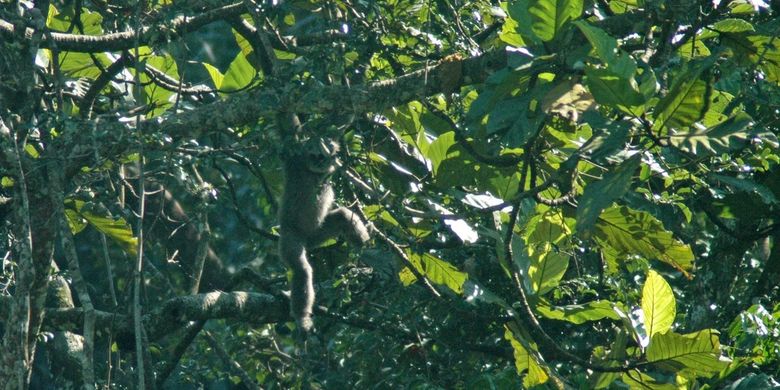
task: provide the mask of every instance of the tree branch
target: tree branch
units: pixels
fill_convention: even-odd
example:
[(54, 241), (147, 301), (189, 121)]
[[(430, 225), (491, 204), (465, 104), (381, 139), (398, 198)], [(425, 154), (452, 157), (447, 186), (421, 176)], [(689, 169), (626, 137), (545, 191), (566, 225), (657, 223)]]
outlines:
[[(192, 321), (229, 318), (252, 324), (261, 324), (281, 322), (289, 319), (289, 310), (288, 301), (282, 297), (264, 293), (236, 292), (217, 292), (176, 297), (165, 302), (142, 317), (150, 341), (155, 341), (185, 327)], [(121, 348), (131, 350), (134, 344), (132, 317), (122, 314), (117, 314), (95, 309), (95, 331), (108, 332), (114, 325), (117, 343)], [(48, 330), (62, 330), (79, 331), (83, 323), (84, 310), (80, 308), (53, 309), (48, 307), (45, 312), (44, 328)], [(12, 298), (0, 297), (0, 316), (6, 319)]]
[[(132, 49), (138, 43), (145, 45), (167, 42), (171, 39), (181, 37), (187, 32), (192, 31), (218, 20), (223, 20), (245, 12), (244, 2), (238, 2), (210, 10), (191, 17), (179, 16), (170, 23), (170, 27), (161, 29), (159, 24), (152, 27), (143, 27), (138, 35), (140, 39), (136, 43), (136, 31), (132, 30), (118, 33), (113, 33), (102, 35), (83, 35), (52, 32), (51, 34), (45, 34), (40, 44), (40, 48), (51, 48), (56, 46), (58, 50), (75, 52), (92, 53), (110, 51), (120, 51)], [(4, 20), (0, 20), (0, 36), (7, 40), (14, 39), (15, 29), (14, 25)], [(32, 28), (27, 28), (24, 33), (25, 39), (31, 37), (33, 33)]]

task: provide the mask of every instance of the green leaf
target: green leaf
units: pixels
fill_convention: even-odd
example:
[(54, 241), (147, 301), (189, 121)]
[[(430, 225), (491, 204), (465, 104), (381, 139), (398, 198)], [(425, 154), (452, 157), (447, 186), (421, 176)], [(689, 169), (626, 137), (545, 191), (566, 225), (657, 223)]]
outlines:
[(507, 6), (509, 17), (505, 26), (508, 29), (504, 31), (510, 31), (519, 36), (519, 40), (515, 39), (514, 43), (519, 45), (518, 47), (533, 45), (540, 43), (538, 37), (532, 32), (532, 18), (529, 11), (531, 0), (517, 0), (510, 2)]
[(622, 120), (615, 120), (609, 119), (594, 110), (588, 110), (583, 115), (583, 121), (594, 128), (601, 129), (580, 149), (584, 153), (590, 154), (590, 158), (595, 162), (602, 163), (622, 152), (626, 143), (629, 139), (629, 135), (632, 125), (630, 122)]
[(610, 10), (616, 14), (622, 14), (627, 12), (638, 8), (640, 4), (644, 4), (644, 0), (612, 0), (608, 2)]
[(571, 229), (567, 225), (560, 214), (555, 212), (548, 212), (534, 218), (527, 225), (533, 227), (528, 230), (525, 239), (530, 262), (528, 269), (528, 274), (533, 291), (540, 295), (545, 294), (557, 286), (568, 268), (570, 256), (559, 250), (557, 244), (571, 235)]
[(74, 235), (79, 233), (89, 225), (86, 222), (75, 210), (68, 208), (67, 207), (64, 211), (67, 220), (71, 231)]
[(537, 312), (546, 318), (565, 321), (576, 324), (582, 324), (586, 322), (602, 320), (606, 318), (616, 320), (620, 319), (613, 307), (615, 303), (605, 300), (597, 300), (582, 304), (578, 304), (562, 306), (556, 306), (538, 305), (534, 308)]
[(658, 131), (665, 128), (684, 129), (703, 118), (709, 106), (709, 96), (712, 91), (712, 87), (710, 83), (699, 78), (704, 66), (697, 66), (694, 70), (686, 72), (678, 76), (670, 91), (664, 98), (660, 100), (655, 109), (655, 122), (653, 130)]
[(601, 180), (587, 185), (577, 207), (576, 216), (577, 225), (576, 226), (578, 232), (588, 232), (593, 226), (604, 208), (610, 206), (614, 200), (618, 199), (630, 189), (634, 173), (641, 163), (640, 153), (625, 161), (614, 170), (605, 174)]
[(255, 78), (257, 72), (247, 59), (243, 53), (239, 52), (231, 63), (224, 76), (220, 89), (221, 92), (232, 92), (246, 88)]
[[(172, 98), (175, 93), (166, 89), (161, 87), (149, 77), (146, 73), (141, 73), (140, 78), (145, 87), (143, 89), (145, 102), (154, 108), (148, 116), (151, 117), (159, 115), (172, 106)], [(173, 80), (179, 80), (177, 64), (175, 60), (170, 54), (156, 55), (149, 49), (142, 51), (146, 69), (154, 69), (165, 74)]]
[(515, 366), (518, 374), (528, 371), (526, 375), (523, 379), (523, 385), (527, 388), (534, 386), (543, 384), (547, 382), (549, 378), (549, 376), (533, 355), (524, 347), (522, 343), (515, 338), (511, 331), (507, 328), (505, 331), (504, 338), (509, 341), (513, 349), (513, 353), (515, 361)]
[[(103, 34), (102, 24), (103, 18), (100, 12), (94, 12), (86, 8), (79, 9), (79, 22), (80, 34), (89, 35), (99, 35)], [(47, 27), (54, 31), (61, 32), (69, 32), (74, 25), (74, 7), (64, 7), (62, 12), (54, 12), (50, 7), (47, 23)]]
[(440, 166), (445, 160), (460, 157), (460, 150), (452, 147), (456, 144), (455, 137), (455, 133), (451, 131), (441, 135), (433, 141), (423, 154), (427, 158), (431, 161), (433, 175), (435, 176), (438, 172)]
[(670, 142), (683, 150), (699, 155), (703, 153), (718, 154), (737, 149), (745, 145), (755, 130), (754, 123), (751, 117), (741, 112), (736, 115), (728, 119), (713, 127), (704, 129), (693, 127), (689, 131), (679, 132), (675, 132), (669, 136)]
[(642, 292), (642, 301), (641, 305), (644, 315), (645, 328), (649, 337), (659, 333), (664, 333), (668, 331), (673, 323), (676, 313), (676, 302), (671, 288), (663, 277), (653, 270), (649, 270)]
[(654, 377), (637, 370), (632, 370), (629, 372), (622, 374), (621, 381), (628, 385), (628, 389), (665, 390), (679, 390), (679, 387), (672, 383), (665, 383)]
[(615, 107), (633, 116), (640, 116), (644, 111), (644, 97), (637, 89), (635, 81), (631, 78), (624, 78), (606, 69), (601, 69), (590, 66), (585, 69), (587, 86), (596, 101), (600, 104)]
[(726, 368), (730, 360), (720, 355), (719, 332), (711, 329), (706, 329), (698, 332), (683, 335), (674, 332), (660, 333), (654, 335), (647, 349), (646, 354), (648, 361), (653, 362), (660, 368), (673, 372), (680, 372), (697, 376), (710, 377)]
[[(420, 254), (415, 253), (410, 250), (406, 250), (407, 255), (417, 271), (422, 275), (426, 277), (432, 282), (446, 286), (459, 295), (463, 293), (463, 285), (468, 278), (468, 274), (460, 271), (453, 265), (428, 253)], [(415, 282), (416, 278), (408, 268), (404, 268), (399, 275), (404, 285), (407, 286)]]
[(672, 266), (682, 272), (686, 277), (690, 277), (688, 271), (692, 270), (694, 257), (690, 247), (674, 238), (671, 232), (667, 231), (659, 221), (647, 212), (637, 211), (624, 206), (613, 206), (602, 213), (597, 222), (594, 229), (594, 236), (605, 251), (615, 256), (629, 256), (638, 255), (648, 259), (657, 259)]
[(532, 287), (535, 292), (540, 295), (545, 294), (557, 286), (568, 268), (570, 256), (560, 252), (549, 243), (546, 243), (536, 248), (534, 255), (530, 256), (531, 262), (529, 269), (529, 275)]
[(510, 70), (506, 69), (499, 71), (490, 76), (486, 84), (486, 88), (480, 92), (476, 100), (472, 102), (466, 115), (466, 121), (471, 124), (477, 124), (486, 115), (493, 112), (498, 104), (511, 96), (518, 91), (523, 91), (527, 89), (531, 78), (531, 74), (526, 67), (522, 69)]
[(736, 189), (734, 190), (757, 194), (765, 204), (769, 205), (773, 204), (777, 204), (777, 200), (771, 189), (752, 180), (744, 178), (739, 178), (718, 174), (709, 174), (708, 178), (728, 185)]
[(84, 207), (87, 205), (84, 201), (76, 200), (67, 200), (65, 203), (66, 208), (66, 213), (72, 228), (76, 226), (77, 230), (73, 230), (74, 234), (82, 230), (78, 229), (78, 224), (74, 223), (76, 215), (87, 221), (87, 223), (116, 242), (122, 247), (124, 251), (133, 256), (137, 255), (137, 239), (133, 234), (131, 226), (122, 218), (114, 218), (107, 215), (107, 211), (98, 213), (98, 208), (94, 207)]
[(59, 59), (61, 72), (65, 75), (74, 78), (78, 78), (83, 77), (95, 80), (100, 76), (101, 72), (93, 59), (93, 56), (104, 68), (109, 66), (112, 62), (105, 53), (97, 53), (93, 54), (87, 53), (65, 52), (60, 52), (58, 57)]
[(204, 67), (210, 76), (214, 85), (217, 90), (221, 89), (223, 84), (224, 76), (216, 67), (212, 65), (207, 63), (203, 63)]
[(764, 72), (766, 79), (776, 83), (780, 84), (780, 39), (774, 36), (770, 36), (751, 34), (747, 32), (735, 33), (723, 34), (721, 38), (721, 42), (733, 51), (733, 56), (738, 63), (756, 65)]
[(683, 59), (687, 60), (691, 60), (697, 58), (701, 58), (710, 56), (711, 52), (709, 48), (705, 43), (703, 39), (697, 37), (697, 39), (693, 39), (686, 42), (679, 47), (677, 51)]
[(566, 23), (579, 17), (582, 12), (583, 4), (582, 0), (531, 0), (529, 3), (529, 9), (528, 11), (531, 16), (532, 25), (531, 26), (533, 33), (543, 41), (550, 41), (557, 37)]
[(717, 31), (721, 33), (730, 33), (751, 32), (755, 30), (752, 24), (742, 19), (730, 18), (720, 20), (713, 24), (712, 29)]
[(583, 21), (576, 21), (575, 24), (583, 33), (595, 50), (596, 56), (602, 63), (606, 70), (620, 79), (633, 79), (637, 66), (635, 60), (627, 53), (623, 50), (619, 48), (617, 40), (609, 35), (604, 31)]

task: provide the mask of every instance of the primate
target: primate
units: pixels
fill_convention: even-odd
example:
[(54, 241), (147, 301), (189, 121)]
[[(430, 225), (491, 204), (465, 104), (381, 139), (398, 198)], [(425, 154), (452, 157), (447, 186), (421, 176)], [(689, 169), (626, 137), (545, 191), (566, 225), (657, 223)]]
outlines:
[(315, 297), (312, 268), (307, 255), (307, 249), (314, 247), (335, 236), (343, 236), (353, 243), (362, 244), (369, 240), (369, 233), (365, 225), (355, 213), (344, 207), (332, 208), (334, 196), (330, 178), (339, 164), (337, 156), (339, 150), (338, 143), (332, 140), (319, 138), (302, 144), (302, 150), (290, 152), (282, 157), (285, 182), (279, 213), (280, 230), (279, 255), (292, 269), (291, 292), (291, 314), (302, 331), (309, 332), (313, 325), (311, 316)]

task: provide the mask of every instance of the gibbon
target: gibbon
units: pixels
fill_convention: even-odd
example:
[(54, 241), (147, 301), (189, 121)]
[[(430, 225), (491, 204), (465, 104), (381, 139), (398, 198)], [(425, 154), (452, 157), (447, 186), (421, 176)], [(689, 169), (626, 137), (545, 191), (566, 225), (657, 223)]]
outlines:
[(315, 296), (313, 284), (313, 272), (307, 254), (307, 250), (320, 244), (326, 240), (337, 236), (341, 236), (356, 244), (361, 245), (370, 239), (369, 230), (355, 213), (344, 207), (333, 208), (334, 195), (330, 179), (339, 164), (337, 157), (340, 145), (331, 139), (315, 139), (303, 144), (302, 150), (288, 153), (282, 157), (285, 182), (279, 213), (280, 233), (279, 254), (292, 270), (291, 291), (291, 314), (302, 331), (309, 332), (313, 327), (312, 314)]

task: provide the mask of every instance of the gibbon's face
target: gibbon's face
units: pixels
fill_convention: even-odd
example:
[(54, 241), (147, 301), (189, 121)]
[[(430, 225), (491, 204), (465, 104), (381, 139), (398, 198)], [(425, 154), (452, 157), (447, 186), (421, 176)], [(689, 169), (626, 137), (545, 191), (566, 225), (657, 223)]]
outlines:
[(315, 139), (305, 143), (303, 152), (306, 166), (309, 171), (325, 175), (333, 174), (339, 164), (337, 156), (339, 149), (338, 143), (330, 139)]

